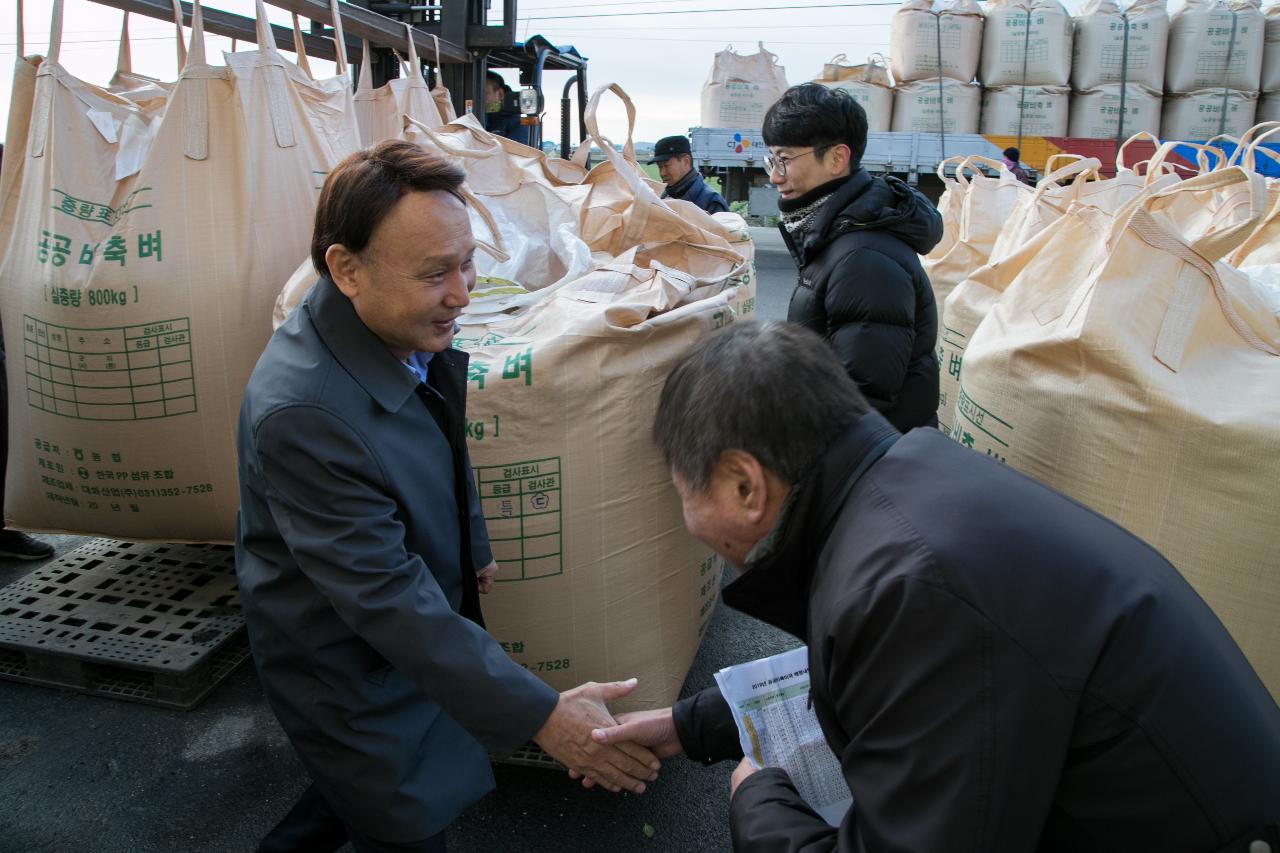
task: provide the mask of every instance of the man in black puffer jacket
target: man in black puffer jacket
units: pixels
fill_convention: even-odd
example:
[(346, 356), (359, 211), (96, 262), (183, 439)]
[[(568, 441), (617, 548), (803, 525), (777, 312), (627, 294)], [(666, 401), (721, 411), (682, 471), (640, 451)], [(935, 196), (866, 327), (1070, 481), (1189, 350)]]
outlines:
[(847, 92), (811, 83), (792, 87), (767, 111), (762, 136), (771, 151), (765, 163), (780, 194), (781, 233), (800, 271), (787, 318), (820, 334), (831, 346), (867, 400), (901, 432), (920, 426), (937, 426), (939, 370), (934, 351), (938, 318), (931, 287), (918, 256), (930, 252), (944, 233), (941, 216), (927, 198), (894, 177), (873, 177), (861, 165), (869, 125), (864, 110)]

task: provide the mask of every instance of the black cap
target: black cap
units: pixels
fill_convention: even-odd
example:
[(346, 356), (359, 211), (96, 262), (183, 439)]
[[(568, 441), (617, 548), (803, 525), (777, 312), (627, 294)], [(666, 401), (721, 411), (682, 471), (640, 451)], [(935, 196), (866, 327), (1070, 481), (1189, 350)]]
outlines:
[(684, 154), (691, 154), (691, 147), (689, 139), (685, 136), (671, 136), (660, 139), (656, 144), (650, 164), (662, 163), (674, 156)]

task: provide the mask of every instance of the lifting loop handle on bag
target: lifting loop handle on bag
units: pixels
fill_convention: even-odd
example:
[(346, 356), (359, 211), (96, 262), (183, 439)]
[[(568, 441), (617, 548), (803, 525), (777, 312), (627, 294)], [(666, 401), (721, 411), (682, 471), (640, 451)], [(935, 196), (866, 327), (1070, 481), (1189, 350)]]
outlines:
[[(184, 116), (184, 155), (189, 159), (202, 161), (208, 158), (209, 144), (209, 132), (208, 79), (202, 76), (192, 76), (184, 82), (186, 93)], [(187, 53), (187, 62), (183, 68), (183, 76), (189, 71), (194, 71), (207, 65), (202, 12), (200, 0), (193, 0), (190, 48)]]
[(349, 62), (348, 51), (342, 23), (341, 13), (336, 0), (330, 0), (329, 5), (334, 33), (336, 60), (336, 69), (338, 74), (345, 77), (349, 74)]
[[(292, 124), (291, 110), (285, 69), (281, 61), (280, 65), (273, 63), (261, 69), (265, 79), (269, 111), (276, 143), (279, 148), (289, 148), (297, 145)], [(278, 56), (273, 35), (263, 0), (255, 0), (256, 26), (259, 50)]]
[(628, 121), (627, 139), (623, 151), (623, 157), (633, 164), (637, 164), (633, 140), (636, 118), (636, 110), (630, 98), (618, 84), (613, 83), (596, 90), (591, 97), (584, 114), (584, 124), (590, 137), (603, 149), (606, 141), (599, 131), (597, 116), (600, 101), (606, 92), (613, 92), (624, 104)]
[(298, 13), (292, 13), (293, 39), (295, 51), (297, 58), (297, 66), (305, 73), (308, 78), (315, 80), (311, 70), (302, 33)]
[[(32, 134), (30, 149), (30, 158), (43, 158), (46, 149), (52, 104), (52, 90), (48, 84), (42, 85), (38, 84), (31, 118)], [(38, 76), (53, 74), (52, 69), (57, 65), (61, 45), (63, 22), (63, 0), (53, 0), (49, 41), (45, 63), (42, 63)], [(22, 7), (19, 5), (19, 41), (21, 41), (22, 15)], [(19, 45), (19, 57), (24, 48)]]

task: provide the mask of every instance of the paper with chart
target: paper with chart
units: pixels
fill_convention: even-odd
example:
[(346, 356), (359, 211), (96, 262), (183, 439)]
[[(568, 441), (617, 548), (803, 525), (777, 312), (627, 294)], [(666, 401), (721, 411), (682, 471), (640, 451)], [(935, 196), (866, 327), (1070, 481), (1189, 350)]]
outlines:
[(720, 670), (716, 675), (717, 684), (733, 712), (744, 753), (758, 767), (779, 767), (787, 771), (804, 801), (834, 827), (839, 825), (852, 803), (852, 797), (843, 776), (839, 762), (828, 746), (809, 701), (808, 647), (801, 647), (782, 654)]

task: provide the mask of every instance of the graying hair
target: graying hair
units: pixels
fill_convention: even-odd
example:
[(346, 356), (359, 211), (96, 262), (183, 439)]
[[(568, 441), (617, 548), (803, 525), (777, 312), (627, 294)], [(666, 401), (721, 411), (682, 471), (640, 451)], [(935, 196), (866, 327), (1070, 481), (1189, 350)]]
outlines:
[(696, 492), (707, 489), (714, 466), (724, 452), (735, 449), (750, 453), (768, 470), (794, 485), (841, 431), (869, 409), (867, 402), (827, 344), (817, 335), (796, 324), (773, 322), (739, 322), (695, 345), (667, 379), (661, 394), (654, 425), (654, 439), (670, 468)]

